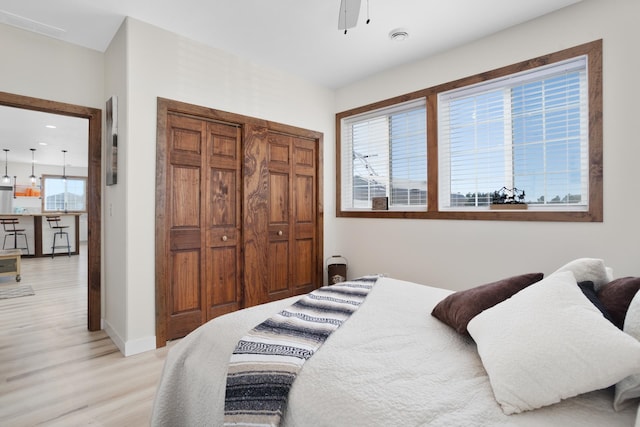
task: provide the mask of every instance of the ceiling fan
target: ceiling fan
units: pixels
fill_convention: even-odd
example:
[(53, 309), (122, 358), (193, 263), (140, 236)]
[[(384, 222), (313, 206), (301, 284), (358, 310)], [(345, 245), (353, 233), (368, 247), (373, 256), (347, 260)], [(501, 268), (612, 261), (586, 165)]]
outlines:
[[(338, 27), (339, 30), (344, 30), (344, 34), (347, 34), (347, 30), (356, 26), (357, 24), (359, 13), (361, 6), (361, 0), (341, 0), (339, 12)], [(369, 0), (367, 0), (367, 17), (366, 24), (369, 24), (370, 21), (369, 16)]]

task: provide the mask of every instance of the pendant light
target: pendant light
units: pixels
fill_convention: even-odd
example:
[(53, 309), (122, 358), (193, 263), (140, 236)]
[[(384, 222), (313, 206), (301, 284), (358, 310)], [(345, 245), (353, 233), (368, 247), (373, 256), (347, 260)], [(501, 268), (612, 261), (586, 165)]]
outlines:
[(62, 179), (66, 181), (67, 180), (66, 171), (66, 154), (67, 150), (62, 150), (63, 156), (63, 170)]
[(35, 185), (36, 179), (36, 177), (34, 173), (35, 155), (36, 148), (31, 148), (32, 156), (32, 169), (31, 174), (29, 177), (32, 184), (33, 185)]
[(11, 180), (7, 173), (8, 157), (8, 151), (11, 151), (8, 149), (3, 149), (3, 150), (5, 153), (5, 173), (3, 177), (2, 178), (2, 183), (8, 184)]

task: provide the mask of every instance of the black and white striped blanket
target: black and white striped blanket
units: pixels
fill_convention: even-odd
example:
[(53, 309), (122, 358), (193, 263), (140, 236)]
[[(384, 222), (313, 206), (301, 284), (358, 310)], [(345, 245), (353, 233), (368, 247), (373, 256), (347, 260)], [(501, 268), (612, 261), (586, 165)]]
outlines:
[(377, 280), (379, 276), (366, 276), (361, 278), (317, 289), (306, 295), (286, 309), (266, 320), (247, 333), (238, 343), (230, 359), (227, 376), (224, 421), (224, 426), (278, 426), (283, 414), (291, 386), (302, 366), (322, 345), (332, 332), (338, 329), (361, 305)]

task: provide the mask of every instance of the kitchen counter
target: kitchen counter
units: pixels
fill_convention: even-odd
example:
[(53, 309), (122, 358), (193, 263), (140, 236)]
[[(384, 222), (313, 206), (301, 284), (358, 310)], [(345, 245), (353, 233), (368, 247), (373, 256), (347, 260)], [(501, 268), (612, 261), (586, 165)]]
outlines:
[(46, 216), (79, 216), (83, 214), (79, 212), (71, 212), (63, 213), (65, 212), (37, 213), (31, 213), (25, 212), (23, 213), (10, 213), (0, 214), (0, 218), (13, 217), (32, 217), (41, 216), (39, 217)]
[[(18, 228), (24, 229), (27, 236), (27, 240), (29, 248), (29, 255), (23, 249), (23, 256), (41, 257), (46, 256), (51, 256), (54, 230), (50, 228), (48, 222), (42, 217), (51, 216), (60, 216), (62, 225), (69, 226), (65, 230), (69, 235), (69, 242), (72, 255), (78, 255), (80, 246), (79, 241), (80, 234), (79, 221), (81, 213), (30, 213), (0, 214), (0, 218), (17, 218), (19, 222)], [(4, 241), (5, 230), (0, 227), (3, 237), (3, 244), (5, 244), (5, 249), (13, 249), (14, 240), (10, 238)], [(55, 255), (67, 255), (66, 250), (59, 248), (60, 242), (56, 241)], [(18, 238), (18, 245), (23, 244), (23, 238)]]

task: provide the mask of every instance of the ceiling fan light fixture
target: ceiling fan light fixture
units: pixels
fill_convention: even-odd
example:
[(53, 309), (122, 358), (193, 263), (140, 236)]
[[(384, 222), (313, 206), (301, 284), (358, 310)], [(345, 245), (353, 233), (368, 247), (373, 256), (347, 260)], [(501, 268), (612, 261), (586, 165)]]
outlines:
[(357, 23), (361, 5), (361, 0), (341, 0), (338, 21), (338, 30), (344, 30), (345, 35), (348, 29), (355, 27)]
[(389, 34), (389, 38), (393, 41), (400, 42), (405, 40), (409, 38), (409, 34), (407, 30), (399, 28), (392, 30)]

